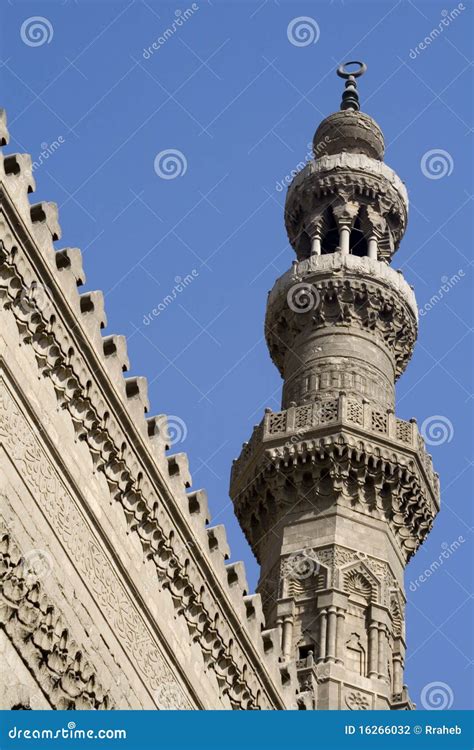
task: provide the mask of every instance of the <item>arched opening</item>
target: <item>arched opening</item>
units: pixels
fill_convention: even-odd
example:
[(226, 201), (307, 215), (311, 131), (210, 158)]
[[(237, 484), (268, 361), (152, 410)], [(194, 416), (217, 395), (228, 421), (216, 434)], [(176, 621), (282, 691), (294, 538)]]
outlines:
[(298, 242), (298, 246), (297, 250), (298, 258), (303, 259), (309, 258), (311, 254), (311, 245), (312, 245), (310, 236), (304, 231), (302, 231), (299, 238)]
[(364, 257), (368, 255), (368, 245), (367, 240), (362, 230), (359, 217), (357, 216), (350, 234), (349, 244), (350, 254), (360, 257)]
[(335, 220), (331, 210), (327, 210), (325, 214), (324, 228), (322, 233), (321, 242), (321, 254), (330, 254), (335, 252), (339, 246), (339, 231)]

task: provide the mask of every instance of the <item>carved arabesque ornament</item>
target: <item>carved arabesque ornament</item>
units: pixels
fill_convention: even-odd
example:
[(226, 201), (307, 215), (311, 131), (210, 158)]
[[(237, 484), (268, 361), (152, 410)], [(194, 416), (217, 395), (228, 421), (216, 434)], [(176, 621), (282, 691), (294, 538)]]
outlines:
[(110, 709), (115, 707), (115, 702), (109, 691), (104, 690), (90, 658), (85, 651), (72, 637), (62, 615), (43, 592), (41, 583), (24, 560), (9, 531), (0, 516), (0, 624), (39, 684), (41, 690), (55, 709)]

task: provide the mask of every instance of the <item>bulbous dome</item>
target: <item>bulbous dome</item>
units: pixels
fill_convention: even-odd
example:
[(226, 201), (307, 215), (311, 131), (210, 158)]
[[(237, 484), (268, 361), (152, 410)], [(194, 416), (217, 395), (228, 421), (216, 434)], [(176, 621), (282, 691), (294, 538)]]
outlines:
[(377, 123), (367, 114), (351, 109), (344, 109), (332, 114), (322, 121), (317, 129), (313, 139), (313, 151), (316, 158), (326, 155), (332, 155), (346, 152), (363, 154), (379, 161), (383, 160), (385, 144), (383, 134)]

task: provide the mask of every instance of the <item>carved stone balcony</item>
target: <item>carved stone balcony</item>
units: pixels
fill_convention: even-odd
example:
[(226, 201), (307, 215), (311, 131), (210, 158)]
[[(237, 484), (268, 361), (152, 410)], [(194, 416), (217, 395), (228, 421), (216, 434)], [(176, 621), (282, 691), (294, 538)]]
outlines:
[[(230, 492), (237, 514), (251, 544), (260, 536), (260, 513), (267, 514), (268, 490), (277, 503), (284, 503), (286, 490), (279, 492), (289, 471), (295, 487), (305, 472), (311, 471), (315, 494), (326, 476), (331, 476), (335, 503), (344, 496), (350, 501), (352, 480), (356, 481), (356, 496), (360, 500), (361, 486), (365, 487), (362, 495), (370, 500), (363, 500), (370, 514), (383, 507), (393, 523), (394, 532), (399, 536), (400, 545), (408, 559), (412, 555), (427, 533), (439, 508), (439, 480), (415, 420), (405, 421), (396, 417), (391, 410), (381, 411), (372, 404), (341, 393), (337, 399), (329, 399), (290, 408), (279, 412), (268, 410), (233, 465)], [(278, 508), (273, 508), (271, 513), (279, 513)]]
[(407, 421), (398, 418), (389, 410), (383, 412), (373, 408), (371, 404), (348, 397), (342, 392), (338, 399), (325, 400), (301, 406), (293, 406), (286, 410), (278, 412), (267, 410), (261, 423), (254, 428), (251, 438), (244, 446), (239, 458), (235, 459), (232, 471), (232, 485), (243, 471), (247, 472), (253, 462), (259, 445), (264, 444), (271, 448), (276, 442), (281, 445), (282, 437), (290, 445), (309, 437), (314, 428), (327, 428), (331, 431), (346, 426), (353, 430), (371, 433), (374, 437), (411, 448), (421, 459), (421, 464), (427, 480), (439, 495), (439, 476), (433, 469), (432, 457), (426, 450), (423, 438), (418, 429), (415, 418)]

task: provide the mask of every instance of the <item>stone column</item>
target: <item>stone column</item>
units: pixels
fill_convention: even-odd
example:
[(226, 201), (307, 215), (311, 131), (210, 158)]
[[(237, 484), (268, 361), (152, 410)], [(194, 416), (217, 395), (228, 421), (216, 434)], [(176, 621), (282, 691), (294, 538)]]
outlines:
[(314, 255), (321, 255), (321, 238), (319, 234), (316, 234), (312, 239), (312, 243), (311, 254)]
[(368, 677), (378, 677), (378, 622), (372, 621), (369, 626), (368, 639)]
[(395, 654), (393, 658), (393, 677), (392, 692), (396, 695), (401, 694), (403, 686), (403, 664), (401, 654)]
[(344, 662), (344, 636), (345, 614), (347, 607), (347, 595), (335, 590), (322, 594), (318, 598), (318, 608), (320, 608), (320, 657), (319, 661), (334, 662), (340, 664)]
[(336, 643), (336, 662), (340, 664), (344, 664), (344, 635), (345, 615), (345, 611), (339, 607), (337, 610), (337, 620)]
[(282, 618), (277, 618), (276, 621), (276, 625), (278, 630), (280, 647), (282, 650), (283, 646), (283, 637), (282, 622)]
[(292, 658), (292, 647), (293, 625), (293, 619), (291, 616), (283, 617), (282, 642), (282, 654), (286, 660)]
[(337, 618), (336, 609), (334, 606), (330, 606), (328, 610), (328, 620), (327, 643), (327, 661), (334, 661), (336, 656), (336, 634)]
[(281, 647), (281, 653), (284, 660), (289, 660), (295, 657), (293, 650), (294, 607), (294, 599), (291, 597), (279, 599), (276, 606), (276, 623), (279, 630)]
[(392, 669), (393, 673), (392, 682), (392, 691), (394, 695), (401, 695), (403, 691), (403, 676), (404, 668), (405, 644), (402, 636), (394, 639), (392, 663), (393, 667)]
[(340, 242), (339, 242), (342, 255), (348, 255), (350, 250), (350, 228), (347, 224), (340, 227)]
[(385, 626), (381, 623), (379, 623), (378, 628), (378, 674), (379, 678), (386, 679), (387, 675), (387, 668), (386, 661), (387, 657), (386, 650), (386, 633)]
[(378, 250), (377, 244), (377, 240), (375, 236), (371, 236), (368, 240), (368, 257), (372, 259), (377, 260)]
[(321, 661), (325, 660), (327, 652), (327, 610), (323, 609), (320, 613), (320, 653), (317, 661)]

